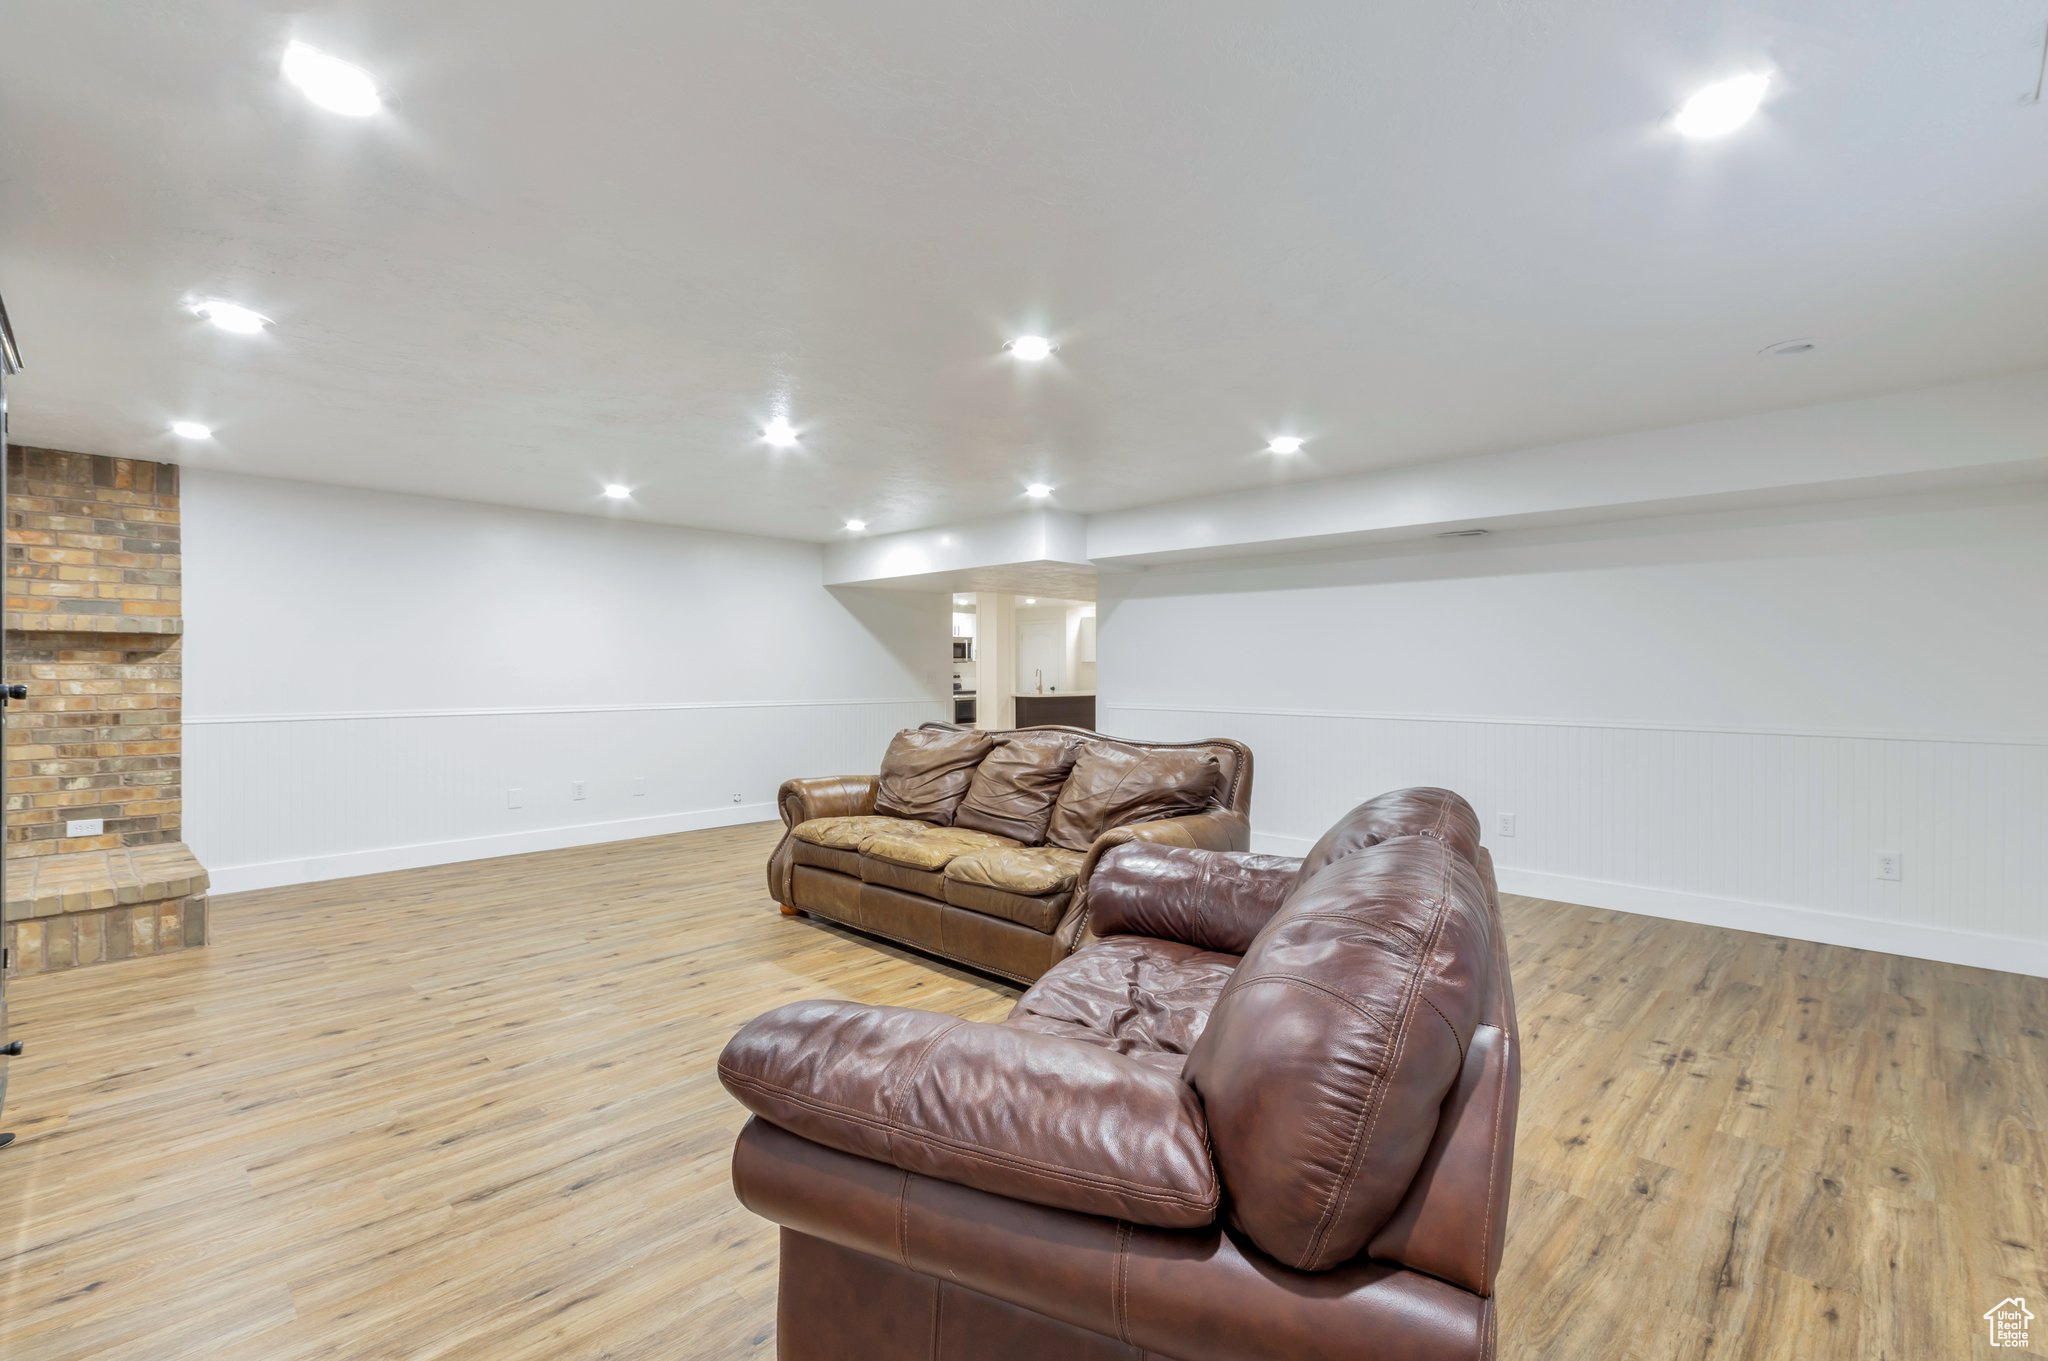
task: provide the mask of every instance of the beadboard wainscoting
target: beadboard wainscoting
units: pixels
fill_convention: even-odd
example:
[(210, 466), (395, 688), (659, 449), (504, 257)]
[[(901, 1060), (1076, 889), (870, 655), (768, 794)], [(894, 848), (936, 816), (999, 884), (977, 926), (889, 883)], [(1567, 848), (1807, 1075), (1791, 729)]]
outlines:
[(187, 717), (187, 838), (210, 866), (216, 891), (235, 891), (771, 819), (778, 784), (790, 777), (873, 771), (896, 730), (947, 716), (948, 700), (914, 699), (724, 702), (546, 708)]
[[(1463, 793), (1480, 813), (1504, 890), (1557, 900), (2048, 977), (2048, 743), (1909, 735), (1831, 734), (1220, 707), (1173, 707), (1104, 702), (1101, 727), (1119, 735), (1168, 741), (1224, 735), (1248, 742), (1255, 753), (1254, 848), (1300, 855), (1338, 814), (1375, 793), (1410, 785), (1442, 785)], [(1877, 880), (1874, 859), (1880, 849), (1903, 855), (1901, 880)], [(1504, 812), (1516, 817), (1516, 835), (1499, 834)]]

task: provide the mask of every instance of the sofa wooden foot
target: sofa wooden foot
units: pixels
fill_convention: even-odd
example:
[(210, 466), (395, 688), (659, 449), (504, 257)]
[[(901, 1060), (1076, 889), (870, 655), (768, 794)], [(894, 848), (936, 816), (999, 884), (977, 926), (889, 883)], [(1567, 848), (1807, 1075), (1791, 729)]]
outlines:
[(781, 914), (785, 916), (798, 916), (803, 915), (802, 911), (799, 909), (787, 904), (779, 904)]

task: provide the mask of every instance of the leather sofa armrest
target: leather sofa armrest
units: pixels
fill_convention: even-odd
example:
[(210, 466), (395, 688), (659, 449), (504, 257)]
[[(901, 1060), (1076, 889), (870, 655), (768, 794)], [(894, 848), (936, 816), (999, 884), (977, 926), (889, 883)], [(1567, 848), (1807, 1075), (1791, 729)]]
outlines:
[(1136, 1223), (1182, 1228), (1210, 1224), (1217, 1214), (1219, 1187), (1208, 1150), (1205, 1118), (1194, 1092), (1176, 1077), (1083, 1042), (920, 1011), (830, 1000), (790, 1003), (749, 1023), (728, 1044), (717, 1065), (722, 1083), (743, 1105), (766, 1121), (817, 1144), (999, 1196)]
[(1099, 860), (1089, 884), (1090, 928), (1098, 936), (1125, 934), (1172, 940), (1202, 949), (1242, 956), (1294, 887), (1301, 862), (1298, 858), (1230, 851), (1211, 851), (1134, 840), (1108, 849)]
[(793, 779), (784, 782), (778, 791), (777, 806), (785, 825), (790, 827), (815, 818), (872, 814), (878, 787), (878, 777), (873, 774)]
[(1093, 841), (1077, 873), (1075, 897), (1054, 935), (1069, 949), (1077, 947), (1089, 924), (1089, 901), (1091, 880), (1103, 855), (1118, 846), (1139, 842), (1221, 851), (1247, 851), (1249, 846), (1250, 826), (1247, 815), (1227, 808), (1214, 807), (1199, 813), (1128, 824), (1108, 829)]

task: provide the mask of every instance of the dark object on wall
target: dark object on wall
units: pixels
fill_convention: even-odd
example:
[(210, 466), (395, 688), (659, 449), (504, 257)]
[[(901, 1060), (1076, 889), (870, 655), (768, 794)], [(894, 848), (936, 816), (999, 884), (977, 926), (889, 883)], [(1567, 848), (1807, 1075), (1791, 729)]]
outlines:
[[(7, 421), (5, 377), (20, 371), (20, 354), (3, 301), (0, 301), (0, 506), (5, 504), (6, 485), (5, 460)], [(8, 963), (4, 950), (0, 950), (0, 1114), (4, 1114), (9, 1061), (22, 1051), (19, 1042), (8, 1042), (5, 979)], [(0, 690), (0, 847), (5, 845), (5, 776), (6, 766), (4, 708), (6, 701), (26, 698), (26, 687), (10, 683)], [(5, 898), (5, 857), (0, 855), (0, 900)], [(4, 632), (0, 632), (0, 673), (4, 673), (6, 658)], [(12, 1143), (14, 1135), (0, 1132), (0, 1146)]]
[(998, 1356), (1120, 1361), (1139, 1355), (1214, 1361), (1406, 1357), (1477, 1361), (1496, 1355), (1495, 1285), (1504, 1244), (1519, 1082), (1516, 1018), (1493, 870), (1470, 805), (1446, 789), (1404, 789), (1349, 813), (1302, 859), (1133, 841), (1107, 851), (1087, 885), (1093, 942), (1046, 971), (1001, 1025), (837, 1000), (791, 1003), (744, 1026), (720, 1056), (720, 1080), (754, 1116), (739, 1137), (732, 1175), (741, 1203), (782, 1226), (778, 1353), (782, 1361), (981, 1361)]
[(1015, 697), (1017, 727), (1055, 725), (1093, 729), (1096, 721), (1096, 698), (1093, 694), (1079, 695), (1050, 693), (1044, 695), (1020, 694)]

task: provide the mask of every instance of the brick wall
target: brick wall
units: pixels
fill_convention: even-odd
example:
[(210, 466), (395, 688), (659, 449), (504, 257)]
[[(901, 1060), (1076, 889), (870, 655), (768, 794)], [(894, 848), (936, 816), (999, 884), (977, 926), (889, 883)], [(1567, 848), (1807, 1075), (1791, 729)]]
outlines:
[[(9, 710), (7, 856), (16, 857), (177, 841), (180, 834), (181, 638), (177, 469), (172, 465), (15, 446), (8, 450), (5, 623), (8, 631), (8, 679), (28, 683), (32, 697)], [(104, 818), (103, 836), (66, 837), (67, 820)]]

